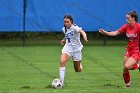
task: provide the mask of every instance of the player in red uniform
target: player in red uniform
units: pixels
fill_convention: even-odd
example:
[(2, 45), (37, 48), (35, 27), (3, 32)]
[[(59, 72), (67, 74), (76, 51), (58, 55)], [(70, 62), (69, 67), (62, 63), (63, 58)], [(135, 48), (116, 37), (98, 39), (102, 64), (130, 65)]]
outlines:
[(138, 16), (135, 11), (133, 11), (129, 12), (126, 16), (126, 18), (127, 24), (125, 24), (119, 29), (115, 31), (111, 32), (104, 31), (103, 29), (99, 29), (99, 32), (102, 34), (110, 36), (117, 36), (117, 35), (125, 33), (128, 39), (128, 44), (126, 48), (126, 51), (124, 55), (123, 73), (123, 77), (125, 84), (126, 87), (130, 87), (131, 85), (129, 70), (131, 70), (138, 69), (139, 67), (138, 61), (140, 60), (139, 44), (140, 32), (140, 24), (138, 22)]

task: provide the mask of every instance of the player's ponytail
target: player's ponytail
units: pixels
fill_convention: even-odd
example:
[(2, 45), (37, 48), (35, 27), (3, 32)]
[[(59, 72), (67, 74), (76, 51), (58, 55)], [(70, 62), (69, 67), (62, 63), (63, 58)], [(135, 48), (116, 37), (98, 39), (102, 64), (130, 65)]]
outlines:
[(138, 16), (136, 12), (137, 11), (131, 11), (127, 14), (129, 15), (133, 18), (134, 18), (137, 23), (138, 21)]
[(131, 11), (134, 13), (136, 13), (136, 11)]
[(65, 34), (67, 31), (67, 29), (65, 25), (64, 26), (65, 30)]

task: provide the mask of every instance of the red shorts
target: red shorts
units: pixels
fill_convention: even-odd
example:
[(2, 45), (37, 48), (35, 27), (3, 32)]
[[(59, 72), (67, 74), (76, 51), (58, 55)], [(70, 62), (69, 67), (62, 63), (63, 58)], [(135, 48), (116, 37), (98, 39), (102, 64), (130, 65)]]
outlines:
[(125, 52), (124, 56), (131, 57), (137, 61), (137, 63), (140, 59), (140, 52), (138, 51), (133, 52), (131, 51), (126, 51), (126, 54)]

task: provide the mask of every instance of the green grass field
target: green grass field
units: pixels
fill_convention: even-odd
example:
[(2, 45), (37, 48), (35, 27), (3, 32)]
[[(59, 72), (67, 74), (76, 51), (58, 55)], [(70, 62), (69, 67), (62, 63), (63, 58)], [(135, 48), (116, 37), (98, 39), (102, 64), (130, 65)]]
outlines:
[(100, 46), (96, 46), (92, 45), (94, 46), (85, 46), (83, 49), (83, 57), (82, 61), (83, 65), (83, 72), (79, 73), (74, 72), (73, 65), (72, 61), (71, 60), (67, 63), (66, 67), (65, 86), (63, 89), (54, 89), (49, 87), (53, 79), (58, 78), (59, 78), (59, 65), (62, 46), (35, 46), (19, 47), (21, 46), (0, 47), (0, 55), (1, 53), (0, 60), (0, 93), (140, 93), (140, 84), (139, 82), (140, 78), (140, 74), (137, 70), (129, 72), (131, 73), (132, 87), (130, 88), (126, 88), (124, 87), (124, 83), (122, 77), (122, 68), (123, 54), (125, 51), (125, 47), (123, 46), (105, 46), (107, 47)]

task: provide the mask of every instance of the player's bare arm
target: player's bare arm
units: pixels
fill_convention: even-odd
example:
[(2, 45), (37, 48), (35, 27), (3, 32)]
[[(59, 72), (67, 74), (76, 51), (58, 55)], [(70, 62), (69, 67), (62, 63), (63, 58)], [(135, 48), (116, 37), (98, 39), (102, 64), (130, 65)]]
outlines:
[(79, 31), (82, 35), (86, 43), (87, 41), (88, 43), (87, 35), (86, 34), (83, 30), (79, 30)]
[(120, 34), (118, 30), (114, 31), (108, 32), (103, 29), (99, 29), (99, 32), (104, 35), (112, 36), (116, 36)]

